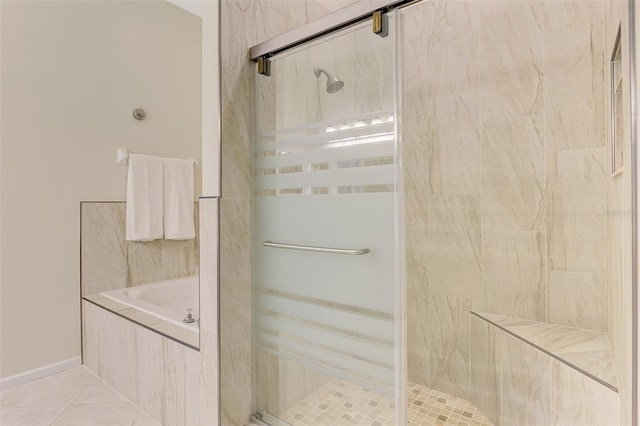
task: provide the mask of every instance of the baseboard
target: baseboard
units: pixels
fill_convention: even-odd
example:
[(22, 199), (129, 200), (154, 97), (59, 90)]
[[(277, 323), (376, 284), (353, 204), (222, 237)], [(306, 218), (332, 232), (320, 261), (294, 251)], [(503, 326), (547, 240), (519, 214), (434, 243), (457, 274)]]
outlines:
[(76, 367), (81, 365), (81, 357), (77, 356), (72, 358), (51, 364), (11, 376), (1, 379), (0, 380), (0, 390), (5, 390), (12, 387), (26, 383), (57, 373), (64, 371), (71, 368)]

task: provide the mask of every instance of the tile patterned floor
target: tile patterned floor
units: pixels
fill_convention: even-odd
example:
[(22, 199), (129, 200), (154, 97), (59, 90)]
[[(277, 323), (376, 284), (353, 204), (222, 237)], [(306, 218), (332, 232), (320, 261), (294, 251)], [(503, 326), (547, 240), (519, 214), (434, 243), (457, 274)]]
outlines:
[[(161, 426), (83, 366), (73, 369), (0, 392), (0, 426)], [(347, 425), (393, 426), (393, 401), (391, 397), (384, 396), (349, 382), (333, 379), (318, 390), (285, 412), (281, 418), (291, 424), (298, 426), (334, 426)], [(408, 421), (409, 426), (426, 425), (458, 425), (493, 426), (470, 402), (419, 385), (411, 384), (408, 390)]]
[(154, 426), (160, 426), (120, 394), (84, 367), (77, 367), (64, 372), (5, 390), (0, 392), (0, 425), (5, 426)]
[[(315, 392), (282, 414), (281, 419), (295, 426), (327, 426), (354, 425), (389, 426), (394, 425), (393, 416), (393, 399), (349, 382), (333, 379)], [(468, 401), (415, 384), (410, 384), (408, 390), (408, 426), (427, 425), (458, 425), (493, 426), (490, 421)]]

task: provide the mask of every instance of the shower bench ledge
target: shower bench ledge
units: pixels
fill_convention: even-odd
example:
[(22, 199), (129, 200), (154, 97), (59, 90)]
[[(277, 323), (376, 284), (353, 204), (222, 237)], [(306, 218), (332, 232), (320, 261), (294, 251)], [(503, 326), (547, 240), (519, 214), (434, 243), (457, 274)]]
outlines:
[(472, 314), (514, 337), (530, 345), (609, 388), (618, 393), (618, 385), (607, 333), (515, 318), (494, 314), (471, 311)]

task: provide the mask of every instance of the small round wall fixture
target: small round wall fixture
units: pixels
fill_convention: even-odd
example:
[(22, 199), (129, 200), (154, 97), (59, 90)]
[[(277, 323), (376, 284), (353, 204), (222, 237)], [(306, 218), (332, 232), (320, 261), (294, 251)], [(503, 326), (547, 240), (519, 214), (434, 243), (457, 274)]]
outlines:
[(135, 119), (140, 120), (144, 120), (144, 119), (146, 116), (146, 112), (141, 108), (137, 108), (133, 110), (132, 114)]

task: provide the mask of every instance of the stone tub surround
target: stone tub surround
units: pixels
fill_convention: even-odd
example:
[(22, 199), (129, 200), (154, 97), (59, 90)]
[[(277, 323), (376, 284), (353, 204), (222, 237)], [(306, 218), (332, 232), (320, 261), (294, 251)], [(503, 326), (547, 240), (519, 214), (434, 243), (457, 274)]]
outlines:
[(217, 395), (218, 384), (217, 365), (217, 334), (207, 330), (201, 330), (201, 343), (200, 352), (147, 329), (84, 300), (83, 305), (83, 349), (85, 366), (139, 407), (150, 417), (164, 425), (217, 425)]
[[(493, 315), (472, 312), (470, 316), (471, 340), (470, 344), (471, 360), (470, 366), (472, 401), (495, 425), (537, 424), (542, 425), (582, 426), (593, 425), (620, 425), (620, 395), (610, 384), (603, 384), (603, 380), (583, 373), (575, 364), (581, 362), (583, 367), (587, 366), (595, 353), (603, 351), (600, 336), (591, 331), (533, 322)], [(599, 375), (611, 377), (609, 371), (598, 371)], [(580, 358), (578, 354), (580, 349), (584, 356)], [(568, 355), (572, 362), (564, 359)], [(611, 365), (610, 351), (608, 357)]]
[(126, 221), (126, 202), (81, 202), (81, 284), (83, 296), (91, 295), (114, 289), (140, 285), (198, 274), (199, 262), (199, 238), (198, 234), (199, 220), (199, 204), (195, 203), (194, 210), (196, 230), (196, 238), (189, 240), (167, 240), (161, 239), (143, 243), (125, 241)]
[(217, 306), (218, 234), (218, 198), (200, 198), (200, 256), (202, 263), (200, 274), (200, 307), (201, 313), (200, 350), (195, 350), (106, 310), (86, 300), (82, 301), (83, 362), (86, 366), (156, 421), (164, 425), (210, 426), (218, 424), (219, 415), (218, 334)]
[(98, 294), (84, 297), (84, 299), (117, 315), (133, 322), (145, 328), (155, 331), (168, 338), (184, 344), (196, 350), (199, 348), (199, 333), (191, 332), (177, 325), (123, 304)]

